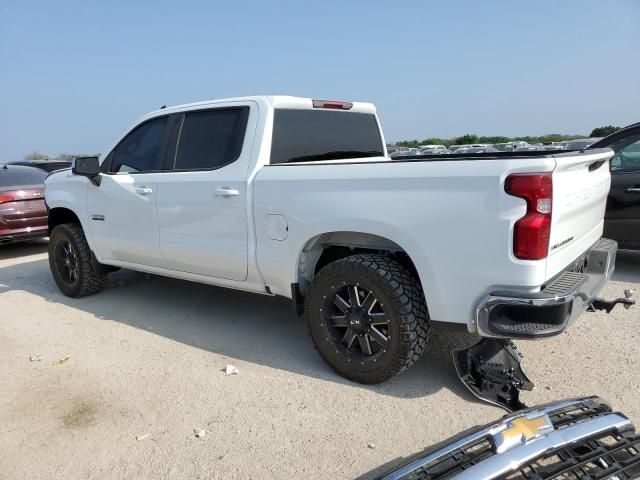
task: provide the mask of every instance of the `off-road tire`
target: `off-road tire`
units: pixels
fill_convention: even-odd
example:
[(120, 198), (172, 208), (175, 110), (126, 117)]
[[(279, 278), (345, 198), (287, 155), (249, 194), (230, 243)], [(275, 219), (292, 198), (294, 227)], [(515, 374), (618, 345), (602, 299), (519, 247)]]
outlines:
[[(48, 251), (50, 268), (55, 282), (59, 288), (66, 296), (76, 298), (94, 294), (103, 289), (106, 281), (106, 270), (94, 259), (81, 226), (76, 223), (67, 223), (56, 226), (50, 235)], [(56, 246), (60, 242), (68, 242), (74, 247), (77, 266), (77, 279), (71, 283), (64, 280), (54, 258)]]
[[(422, 289), (413, 273), (391, 257), (375, 254), (358, 254), (337, 260), (327, 265), (319, 271), (313, 280), (305, 300), (305, 313), (310, 335), (316, 349), (327, 364), (336, 372), (347, 379), (366, 384), (373, 384), (385, 382), (412, 365), (420, 358), (426, 347), (429, 331), (427, 307)], [(373, 292), (385, 305), (385, 311), (391, 318), (389, 326), (389, 344), (382, 358), (375, 362), (358, 362), (345, 351), (336, 346), (327, 335), (326, 323), (328, 313), (322, 311), (322, 307), (327, 305), (327, 299), (338, 286), (351, 283), (357, 284), (364, 290)]]

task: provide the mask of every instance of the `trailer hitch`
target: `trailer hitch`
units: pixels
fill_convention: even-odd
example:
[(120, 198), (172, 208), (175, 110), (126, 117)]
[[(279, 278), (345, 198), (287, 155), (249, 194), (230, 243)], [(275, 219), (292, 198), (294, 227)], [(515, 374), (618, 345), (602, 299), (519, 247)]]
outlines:
[(624, 309), (628, 309), (637, 302), (632, 298), (634, 294), (634, 289), (625, 289), (624, 294), (625, 298), (618, 298), (614, 300), (606, 300), (599, 298), (594, 299), (589, 307), (589, 311), (594, 312), (597, 310), (604, 310), (607, 314), (611, 312), (616, 305), (620, 304), (624, 305)]
[(521, 390), (531, 391), (535, 386), (524, 373), (521, 367), (522, 355), (511, 340), (503, 339), (484, 338), (474, 345), (468, 348), (453, 351), (453, 360), (458, 376), (466, 387), (477, 397), (482, 400), (501, 407), (510, 412), (528, 407), (518, 398)]

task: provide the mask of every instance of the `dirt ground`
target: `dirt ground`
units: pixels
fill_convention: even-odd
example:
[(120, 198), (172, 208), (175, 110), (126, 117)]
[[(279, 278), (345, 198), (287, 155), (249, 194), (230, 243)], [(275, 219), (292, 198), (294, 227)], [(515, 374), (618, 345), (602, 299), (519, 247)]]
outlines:
[[(124, 479), (285, 478), (343, 479), (366, 476), (382, 464), (412, 453), (467, 428), (503, 416), (503, 410), (476, 401), (457, 380), (450, 359), (450, 349), (470, 341), (468, 337), (437, 334), (430, 339), (430, 351), (416, 366), (388, 383), (377, 386), (362, 386), (341, 379), (326, 367), (312, 348), (304, 323), (296, 318), (287, 303), (275, 299), (126, 271), (111, 275), (109, 287), (96, 296), (73, 300), (60, 295), (49, 273), (45, 241), (0, 248), (0, 479)], [(525, 356), (524, 369), (538, 387), (522, 397), (530, 405), (581, 395), (600, 394), (640, 425), (640, 307), (628, 310), (618, 307), (611, 315), (587, 313), (566, 333), (548, 340), (517, 343)], [(623, 288), (640, 288), (640, 254), (622, 253), (615, 278), (606, 288), (605, 297), (621, 296)], [(239, 368), (239, 375), (225, 376), (221, 370), (229, 363)], [(206, 436), (196, 439), (194, 429), (206, 429)], [(39, 354), (40, 361), (29, 360)]]

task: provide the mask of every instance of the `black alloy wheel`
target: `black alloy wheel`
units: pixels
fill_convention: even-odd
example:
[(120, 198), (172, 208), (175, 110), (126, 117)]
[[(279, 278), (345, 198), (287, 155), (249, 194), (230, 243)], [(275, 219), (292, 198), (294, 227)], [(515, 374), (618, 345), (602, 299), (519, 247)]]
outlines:
[(78, 263), (76, 251), (70, 241), (66, 240), (62, 240), (57, 242), (54, 248), (54, 259), (60, 280), (70, 286), (74, 285), (78, 280)]
[(336, 347), (343, 348), (358, 361), (373, 361), (376, 356), (386, 353), (390, 340), (389, 319), (384, 310), (384, 305), (380, 302), (372, 291), (366, 291), (358, 285), (348, 285), (337, 290), (327, 307), (326, 324), (328, 332)]

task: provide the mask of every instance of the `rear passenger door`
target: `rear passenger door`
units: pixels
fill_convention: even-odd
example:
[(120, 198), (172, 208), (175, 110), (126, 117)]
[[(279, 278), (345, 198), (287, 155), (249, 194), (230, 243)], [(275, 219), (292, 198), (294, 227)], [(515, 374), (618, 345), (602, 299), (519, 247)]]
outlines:
[(233, 103), (223, 107), (189, 111), (183, 113), (180, 119), (179, 133), (174, 144), (174, 162), (172, 170), (157, 177), (156, 207), (159, 231), (160, 249), (168, 269), (240, 281), (247, 278), (248, 250), (247, 201), (248, 170), (257, 113), (251, 103)]
[(605, 236), (617, 240), (622, 248), (640, 248), (640, 132), (625, 139), (628, 144), (618, 149), (616, 145), (611, 146), (617, 152), (611, 160), (611, 186), (605, 219)]

